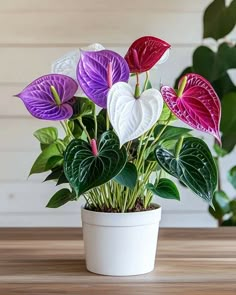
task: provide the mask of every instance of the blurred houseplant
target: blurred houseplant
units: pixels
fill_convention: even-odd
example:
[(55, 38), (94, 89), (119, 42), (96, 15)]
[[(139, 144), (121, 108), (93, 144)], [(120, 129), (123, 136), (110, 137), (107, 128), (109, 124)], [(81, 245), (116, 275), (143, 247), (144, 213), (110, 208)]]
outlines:
[[(152, 204), (153, 194), (166, 198), (179, 200), (180, 196), (176, 186), (169, 178), (163, 178), (163, 171), (175, 177), (184, 183), (198, 196), (211, 204), (213, 195), (217, 185), (217, 169), (209, 149), (203, 140), (190, 136), (191, 129), (174, 127), (169, 124), (178, 117), (193, 128), (209, 133), (220, 142), (219, 129), (221, 110), (219, 98), (208, 81), (199, 75), (189, 74), (182, 77), (177, 92), (169, 86), (162, 86), (160, 91), (151, 87), (149, 72), (156, 64), (165, 61), (171, 46), (164, 41), (151, 36), (146, 36), (135, 41), (128, 50), (124, 58), (115, 52), (103, 49), (101, 45), (95, 44), (80, 52), (71, 53), (58, 60), (53, 66), (53, 73), (39, 78), (31, 83), (18, 95), (30, 113), (38, 119), (60, 121), (65, 133), (64, 138), (59, 138), (57, 129), (53, 127), (44, 128), (33, 133), (39, 141), (42, 150), (32, 167), (30, 174), (51, 171), (46, 179), (65, 185), (50, 200), (46, 207), (56, 208), (70, 201), (76, 201), (82, 194), (87, 202), (82, 211), (82, 218), (87, 268), (93, 272), (109, 275), (131, 275), (149, 272), (154, 268), (157, 237), (161, 211), (160, 205)], [(136, 80), (134, 89), (127, 83), (131, 78)], [(143, 85), (139, 84), (142, 73), (146, 77)], [(101, 108), (97, 114), (95, 104)]]
[[(179, 78), (176, 79), (175, 87), (177, 87), (180, 78), (185, 74), (190, 72), (199, 74), (206, 78), (212, 85), (220, 98), (222, 106), (222, 116), (220, 130), (222, 133), (222, 147), (216, 142), (214, 145), (215, 159), (219, 168), (219, 172), (218, 188), (214, 195), (213, 202), (215, 210), (209, 206), (209, 211), (212, 216), (217, 219), (219, 225), (236, 225), (236, 200), (229, 197), (226, 192), (222, 191), (220, 171), (220, 159), (229, 154), (235, 152), (234, 148), (236, 144), (236, 89), (235, 80), (231, 77), (236, 75), (236, 46), (232, 39), (227, 40), (227, 35), (235, 28), (236, 22), (236, 0), (231, 1), (227, 8), (224, 0), (215, 0), (205, 9), (203, 20), (203, 38), (212, 38), (217, 42), (209, 47), (201, 45), (194, 50), (192, 61), (192, 65), (183, 70)], [(236, 160), (232, 168), (228, 167), (229, 171), (227, 177), (229, 181), (236, 190)]]

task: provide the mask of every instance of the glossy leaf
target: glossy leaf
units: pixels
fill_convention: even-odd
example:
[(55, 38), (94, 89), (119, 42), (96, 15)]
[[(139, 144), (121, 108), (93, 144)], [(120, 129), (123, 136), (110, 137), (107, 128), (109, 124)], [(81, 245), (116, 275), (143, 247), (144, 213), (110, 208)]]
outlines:
[(34, 136), (38, 139), (41, 144), (45, 144), (46, 145), (54, 143), (58, 138), (58, 133), (57, 128), (53, 127), (45, 127), (47, 128), (42, 128), (34, 132)]
[(156, 123), (160, 116), (162, 111), (163, 105), (163, 100), (161, 94), (158, 90), (152, 88), (147, 90), (143, 92), (139, 98), (134, 98), (134, 92), (132, 88), (128, 83), (121, 82), (114, 85), (109, 92), (108, 99), (108, 112), (111, 123), (119, 138), (121, 145), (129, 141), (137, 138), (143, 134), (147, 131)]
[[(167, 126), (164, 131), (161, 135), (159, 139), (159, 142), (167, 140), (171, 140), (175, 139), (176, 140), (183, 135), (185, 135), (193, 130), (187, 128), (172, 126)], [(154, 133), (154, 137), (156, 137), (158, 136), (165, 125), (160, 124), (155, 128)]]
[(214, 1), (210, 3), (210, 4), (205, 11), (203, 20), (204, 24), (204, 32), (203, 36), (204, 38), (211, 37), (217, 40), (226, 36), (235, 27), (236, 21), (236, 0), (232, 0), (229, 6), (227, 7), (225, 3), (225, 0), (214, 0)]
[(124, 167), (120, 173), (114, 178), (112, 179), (121, 185), (131, 188), (131, 189), (135, 187), (137, 181), (138, 175), (136, 167), (134, 164), (128, 162)]
[(236, 190), (236, 166), (235, 166), (231, 168), (227, 175), (228, 180)]
[(221, 220), (225, 214), (229, 213), (230, 209), (230, 200), (228, 196), (222, 191), (216, 191), (214, 194), (213, 200), (213, 204), (214, 208), (210, 207), (209, 208), (209, 213), (215, 218)]
[[(80, 50), (75, 50), (70, 52), (69, 52), (64, 55), (55, 61), (52, 65), (51, 71), (52, 73), (61, 74), (68, 76), (77, 81), (76, 69), (80, 58)], [(101, 45), (101, 44), (95, 43), (81, 49), (88, 51), (97, 51), (106, 49)], [(81, 88), (79, 86), (78, 89), (76, 93), (75, 94), (76, 96), (80, 97), (85, 95)]]
[(71, 78), (63, 75), (55, 74), (51, 74), (40, 77), (27, 86), (22, 92), (17, 95), (23, 102), (31, 115), (39, 119), (48, 120), (64, 120), (69, 118), (73, 115), (73, 110), (70, 102), (78, 88), (77, 83)]
[(222, 100), (222, 114), (221, 125), (220, 127), (223, 134), (222, 139), (222, 147), (229, 152), (232, 151), (236, 144), (236, 92), (232, 92), (225, 95)]
[(174, 182), (173, 182), (169, 179), (165, 178), (161, 178), (156, 186), (150, 183), (146, 185), (146, 188), (152, 192), (154, 194), (166, 199), (171, 199), (180, 200), (180, 197), (179, 192)]
[(168, 86), (164, 86), (161, 88), (161, 92), (166, 103), (173, 113), (181, 120), (193, 128), (213, 135), (220, 143), (221, 141), (219, 131), (219, 127), (221, 115), (221, 108), (220, 101), (216, 93), (213, 88), (208, 81), (199, 75), (195, 74), (187, 74), (180, 80), (179, 84), (179, 88), (178, 92), (181, 92), (180, 88), (182, 87), (185, 79), (186, 79), (186, 84), (184, 88), (182, 93), (178, 95), (173, 88)]
[(133, 42), (125, 56), (125, 58), (129, 66), (131, 74), (132, 73), (141, 73), (149, 70), (159, 61), (160, 61), (163, 56), (170, 48), (170, 44), (162, 40), (152, 36), (145, 36), (140, 38)]
[(76, 200), (75, 199), (75, 195), (72, 193), (71, 193), (69, 189), (64, 188), (54, 194), (48, 203), (46, 207), (49, 208), (56, 208), (60, 207), (70, 201)]
[(78, 64), (77, 71), (77, 78), (80, 86), (84, 92), (94, 103), (103, 108), (107, 108), (107, 96), (108, 92), (112, 85), (120, 81), (127, 82), (129, 78), (129, 69), (127, 64), (123, 57), (122, 57), (117, 53), (113, 51), (107, 50), (103, 50), (95, 52), (82, 51), (80, 60)]
[(85, 116), (94, 115), (95, 111), (95, 107), (94, 103), (90, 100), (84, 97), (78, 97), (75, 99), (75, 103), (73, 105), (73, 115), (71, 119), (74, 119), (79, 117), (82, 118)]
[(51, 169), (50, 167), (47, 167), (47, 164), (50, 158), (54, 156), (61, 156), (61, 154), (56, 143), (53, 143), (43, 150), (39, 156), (38, 156), (33, 165), (30, 172), (30, 175), (37, 173), (41, 173), (47, 171)]
[(119, 141), (116, 135), (112, 131), (107, 131), (102, 136), (98, 145), (98, 154), (94, 156), (90, 144), (80, 139), (71, 141), (65, 152), (64, 159), (64, 170), (66, 177), (78, 195), (79, 196), (92, 188), (102, 185), (116, 176), (122, 170), (126, 163), (127, 159), (127, 155), (125, 147), (119, 148)]
[(217, 185), (217, 171), (215, 163), (210, 151), (208, 147), (205, 142), (200, 139), (192, 137), (188, 137), (183, 140), (183, 144), (178, 156), (176, 156), (167, 150), (159, 147), (156, 150), (156, 158), (159, 164), (166, 172), (180, 180), (196, 194), (208, 202), (211, 203), (213, 195)]

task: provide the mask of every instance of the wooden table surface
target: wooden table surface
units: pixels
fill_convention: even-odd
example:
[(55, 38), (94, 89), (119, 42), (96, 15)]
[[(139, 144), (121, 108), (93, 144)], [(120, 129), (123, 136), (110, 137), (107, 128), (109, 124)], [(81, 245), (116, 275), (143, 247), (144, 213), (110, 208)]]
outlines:
[(84, 257), (83, 243), (81, 229), (59, 228), (55, 229), (0, 229), (0, 295), (20, 294), (25, 295), (30, 294), (34, 295), (43, 294), (70, 294), (107, 295), (126, 294), (130, 295), (137, 294), (155, 294), (208, 295), (217, 295), (236, 294), (236, 228), (202, 229), (160, 229), (157, 260), (154, 272), (145, 275), (129, 277), (112, 277), (96, 275), (86, 271)]

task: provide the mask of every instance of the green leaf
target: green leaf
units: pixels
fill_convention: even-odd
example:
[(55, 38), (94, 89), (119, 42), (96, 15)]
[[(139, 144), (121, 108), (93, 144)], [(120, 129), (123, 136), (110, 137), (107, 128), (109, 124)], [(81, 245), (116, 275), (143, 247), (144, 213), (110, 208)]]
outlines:
[(228, 152), (232, 151), (232, 150), (236, 144), (236, 96), (236, 92), (226, 94), (223, 98), (222, 103), (222, 113), (220, 130), (221, 130), (223, 134), (222, 139), (222, 148), (228, 151)]
[(228, 151), (225, 150), (217, 144), (213, 144), (215, 145), (213, 146), (215, 153), (216, 151), (217, 156), (222, 157), (223, 157), (228, 154)]
[[(188, 133), (192, 131), (192, 130), (188, 128), (178, 127), (171, 126), (167, 126), (163, 133), (161, 135), (159, 139), (159, 142), (167, 140), (169, 141), (170, 140), (178, 139), (179, 137)], [(160, 124), (155, 128), (154, 132), (154, 136), (156, 137), (158, 136), (165, 125)]]
[(64, 160), (64, 170), (66, 177), (76, 192), (78, 196), (93, 188), (103, 184), (115, 177), (122, 170), (126, 163), (127, 159), (126, 147), (119, 148), (119, 140), (113, 131), (106, 131), (101, 137), (98, 147), (98, 156), (93, 155), (90, 144), (80, 139), (72, 140), (65, 151)]
[(46, 206), (46, 207), (51, 208), (57, 208), (65, 204), (70, 201), (74, 200), (75, 199), (75, 195), (71, 193), (69, 189), (64, 188), (54, 194)]
[(171, 199), (180, 200), (180, 197), (179, 192), (174, 182), (173, 182), (169, 179), (165, 178), (161, 178), (156, 186), (150, 183), (146, 185), (146, 188), (152, 192), (154, 194), (166, 199)]
[(95, 111), (95, 105), (92, 101), (87, 98), (83, 97), (76, 97), (76, 100), (74, 104), (73, 105), (73, 115), (71, 119), (75, 119), (79, 117), (83, 117), (91, 115), (93, 116), (93, 115)]
[(225, 0), (215, 0), (209, 5), (205, 11), (203, 19), (204, 25), (204, 31), (203, 36), (204, 38), (211, 37), (217, 40), (224, 37), (231, 32), (235, 25), (236, 21), (236, 0), (232, 0), (229, 6), (227, 8), (225, 5)]
[(45, 128), (42, 128), (34, 132), (34, 136), (38, 139), (41, 144), (46, 145), (54, 143), (58, 138), (58, 132), (56, 128), (54, 127), (49, 127)]
[(63, 164), (63, 156), (61, 155), (56, 155), (51, 157), (50, 157), (47, 162), (45, 168), (47, 170), (51, 170), (59, 166), (62, 166)]
[(230, 209), (229, 204), (230, 200), (228, 196), (222, 191), (217, 191), (214, 193), (213, 202), (214, 209), (211, 207), (209, 207), (209, 213), (215, 218), (221, 221), (224, 216), (224, 215), (228, 213)]
[(62, 173), (63, 172), (62, 167), (58, 167), (54, 169), (53, 169), (51, 173), (45, 178), (44, 182), (46, 181), (53, 180), (57, 180), (60, 176)]
[(116, 176), (113, 179), (113, 180), (122, 185), (127, 187), (131, 188), (131, 189), (135, 187), (137, 181), (138, 175), (136, 167), (134, 164), (128, 162), (124, 167), (120, 173)]
[(158, 147), (156, 150), (156, 159), (159, 164), (166, 172), (175, 177), (181, 181), (195, 193), (206, 201), (210, 203), (212, 202), (213, 194), (216, 188), (217, 184), (217, 171), (215, 163), (210, 151), (208, 147), (203, 140), (193, 137), (184, 138), (182, 146), (177, 157), (169, 151), (165, 149)]
[(228, 180), (236, 190), (236, 166), (235, 166), (231, 168), (227, 175)]
[(159, 123), (166, 122), (168, 120), (170, 120), (170, 122), (175, 120), (177, 119), (175, 115), (171, 113), (171, 112), (167, 105), (166, 104), (165, 102), (163, 108), (163, 109), (160, 117), (158, 121), (161, 122)]
[(56, 143), (53, 143), (43, 150), (37, 158), (32, 167), (29, 175), (31, 175), (37, 173), (41, 173), (49, 170), (52, 168), (47, 167), (47, 164), (50, 158), (54, 156), (59, 156), (61, 155), (59, 151)]

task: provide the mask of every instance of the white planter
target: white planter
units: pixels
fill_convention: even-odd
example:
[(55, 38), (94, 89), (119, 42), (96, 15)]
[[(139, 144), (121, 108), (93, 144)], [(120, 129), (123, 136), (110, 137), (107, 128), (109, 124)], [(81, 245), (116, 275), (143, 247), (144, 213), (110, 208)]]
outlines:
[(105, 275), (120, 276), (137, 275), (150, 272), (154, 269), (157, 243), (159, 224), (161, 217), (161, 207), (153, 210), (131, 213), (103, 213), (91, 211), (82, 208), (82, 214), (83, 234), (85, 246), (86, 265), (88, 270), (95, 273)]

